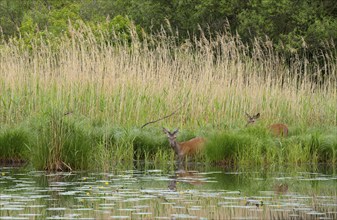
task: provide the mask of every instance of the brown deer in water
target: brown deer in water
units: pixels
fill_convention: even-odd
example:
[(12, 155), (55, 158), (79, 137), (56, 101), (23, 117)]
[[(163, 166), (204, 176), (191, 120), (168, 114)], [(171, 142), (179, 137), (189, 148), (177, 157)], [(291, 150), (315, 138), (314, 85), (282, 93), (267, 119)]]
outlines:
[[(280, 123), (275, 123), (277, 124), (273, 124), (268, 127), (271, 132), (272, 133), (276, 136), (284, 137), (288, 136), (288, 129), (287, 125)], [(247, 122), (246, 126), (247, 126), (252, 123), (255, 123), (258, 118), (260, 117), (260, 113), (258, 113), (255, 115), (251, 116), (247, 113), (246, 112), (247, 119), (248, 117)]]
[(163, 128), (164, 133), (167, 135), (170, 145), (175, 152), (178, 157), (180, 162), (186, 155), (193, 155), (200, 151), (204, 146), (205, 142), (205, 139), (200, 137), (197, 137), (184, 142), (177, 142), (176, 138), (179, 130), (177, 128), (175, 131), (171, 132), (165, 128)]

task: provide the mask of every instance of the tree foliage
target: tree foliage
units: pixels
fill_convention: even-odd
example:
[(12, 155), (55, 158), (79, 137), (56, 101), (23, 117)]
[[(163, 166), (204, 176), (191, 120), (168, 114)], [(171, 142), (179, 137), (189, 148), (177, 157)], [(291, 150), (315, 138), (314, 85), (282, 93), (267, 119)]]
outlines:
[(257, 38), (262, 39), (266, 37), (272, 41), (278, 50), (289, 53), (305, 50), (311, 52), (322, 49), (327, 42), (333, 45), (337, 44), (337, 2), (333, 0), (241, 0), (131, 0), (113, 0), (109, 1), (103, 0), (24, 0), (0, 0), (0, 25), (4, 39), (16, 36), (30, 36), (34, 33), (44, 31), (50, 35), (58, 36), (67, 31), (69, 21), (74, 22), (79, 20), (89, 24), (94, 28), (99, 26), (110, 29), (114, 26), (115, 30), (125, 32), (125, 22), (130, 20), (147, 32), (158, 32), (169, 23), (171, 28), (178, 31), (182, 39), (194, 34), (198, 34), (200, 28), (210, 34), (221, 32), (229, 29), (233, 32), (237, 32), (244, 42), (250, 43)]

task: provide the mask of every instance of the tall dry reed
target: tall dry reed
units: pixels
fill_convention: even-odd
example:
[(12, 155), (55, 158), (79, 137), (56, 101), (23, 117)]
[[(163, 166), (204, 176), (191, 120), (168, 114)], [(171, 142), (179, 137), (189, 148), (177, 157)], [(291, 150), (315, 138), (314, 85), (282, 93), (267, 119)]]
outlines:
[[(177, 45), (175, 35), (163, 32), (155, 36), (144, 36), (141, 42), (135, 36), (130, 43), (126, 42), (108, 43), (103, 32), (100, 38), (95, 37), (90, 28), (82, 25), (81, 29), (74, 29), (70, 26), (70, 35), (55, 42), (49, 42), (38, 39), (31, 43), (31, 50), (24, 46), (21, 40), (12, 40), (2, 45), (0, 56), (1, 109), (0, 122), (8, 124), (17, 123), (32, 115), (40, 114), (50, 108), (57, 108), (66, 112), (70, 111), (94, 119), (100, 119), (112, 124), (124, 126), (139, 126), (146, 122), (166, 115), (181, 106), (179, 113), (163, 122), (172, 126), (192, 128), (206, 126), (221, 128), (245, 125), (244, 112), (262, 112), (262, 123), (283, 122), (290, 125), (317, 126), (324, 124), (330, 126), (336, 125), (336, 107), (337, 103), (336, 80), (336, 58), (328, 55), (322, 69), (318, 63), (308, 63), (306, 57), (299, 55), (289, 61), (275, 51), (271, 42), (256, 40), (252, 47), (245, 46), (238, 37), (228, 33), (208, 38), (186, 40), (184, 44)], [(319, 81), (321, 85), (313, 81), (313, 76)], [(331, 47), (331, 53), (335, 53), (335, 48)]]

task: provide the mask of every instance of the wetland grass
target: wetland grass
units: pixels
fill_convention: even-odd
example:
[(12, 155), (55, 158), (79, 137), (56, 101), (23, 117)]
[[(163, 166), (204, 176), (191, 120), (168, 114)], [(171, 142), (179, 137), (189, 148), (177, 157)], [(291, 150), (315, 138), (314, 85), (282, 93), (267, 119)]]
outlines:
[(22, 125), (18, 125), (20, 126), (12, 127), (1, 127), (0, 130), (0, 163), (9, 164), (13, 164), (25, 162), (29, 160), (29, 148), (28, 150), (29, 142), (31, 141), (29, 137), (30, 134), (26, 127)]
[[(74, 169), (86, 169), (111, 166), (119, 161), (131, 163), (134, 158), (161, 160), (172, 160), (173, 156), (163, 134), (158, 131), (163, 127), (176, 128), (193, 136), (211, 137), (206, 150), (206, 159), (213, 161), (229, 160), (238, 163), (254, 163), (252, 164), (287, 162), (295, 163), (316, 162), (336, 163), (337, 106), (336, 71), (336, 48), (330, 46), (324, 60), (324, 70), (318, 62), (307, 63), (305, 55), (298, 54), (288, 61), (274, 50), (270, 42), (256, 41), (252, 47), (244, 45), (237, 36), (226, 33), (208, 38), (194, 38), (181, 45), (175, 43), (176, 36), (171, 33), (143, 36), (141, 41), (135, 36), (128, 42), (107, 43), (105, 33), (93, 34), (90, 28), (79, 25), (79, 29), (69, 26), (70, 35), (61, 38), (54, 42), (41, 39), (32, 39), (30, 48), (25, 46), (22, 39), (12, 39), (0, 45), (0, 90), (1, 94), (0, 111), (1, 134), (0, 139), (1, 157), (29, 160), (36, 169), (64, 169), (68, 166)], [(273, 123), (286, 123), (289, 127), (289, 138), (272, 137), (264, 128)], [(251, 128), (244, 128), (245, 122), (244, 113), (250, 111), (263, 113), (258, 123)], [(140, 130), (142, 124), (168, 114), (180, 107), (175, 115)], [(188, 140), (187, 136), (182, 135), (182, 140)], [(310, 128), (315, 128), (318, 132), (311, 132)], [(65, 116), (68, 111), (73, 113)]]
[(269, 133), (266, 129), (257, 127), (249, 130), (236, 130), (225, 132), (217, 132), (210, 137), (206, 149), (206, 155), (210, 161), (222, 162), (239, 165), (259, 165), (276, 163), (277, 164), (290, 164), (299, 165), (309, 163), (323, 163), (336, 164), (337, 137), (333, 130), (321, 130), (321, 133), (306, 131), (300, 134), (290, 136), (286, 138), (279, 137), (275, 137)]

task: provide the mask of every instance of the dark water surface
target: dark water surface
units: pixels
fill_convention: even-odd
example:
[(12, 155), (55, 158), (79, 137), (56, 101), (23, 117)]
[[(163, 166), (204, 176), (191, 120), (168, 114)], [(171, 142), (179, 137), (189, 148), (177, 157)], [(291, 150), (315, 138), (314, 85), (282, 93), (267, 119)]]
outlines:
[(188, 168), (177, 170), (171, 170), (167, 167), (156, 169), (148, 167), (140, 167), (136, 169), (117, 169), (107, 172), (84, 172), (50, 173), (38, 171), (32, 171), (27, 168), (20, 168), (0, 167), (0, 219), (337, 219), (337, 174), (334, 168), (289, 167), (283, 168), (257, 168), (227, 169), (195, 165)]

